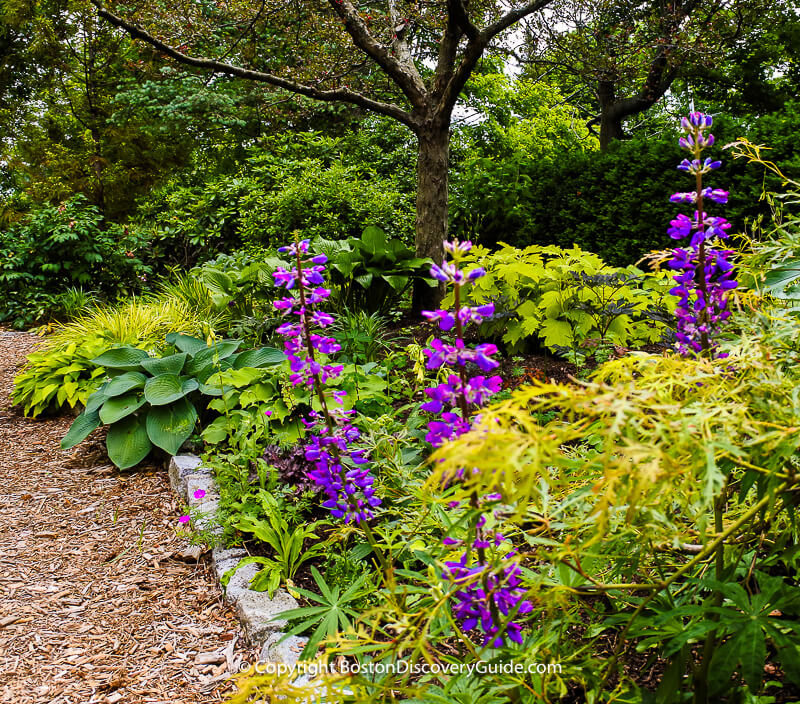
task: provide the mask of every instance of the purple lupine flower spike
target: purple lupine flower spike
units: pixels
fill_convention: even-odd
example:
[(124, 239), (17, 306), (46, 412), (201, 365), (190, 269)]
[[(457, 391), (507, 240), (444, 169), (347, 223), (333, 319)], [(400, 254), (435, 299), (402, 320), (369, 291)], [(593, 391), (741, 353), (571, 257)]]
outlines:
[[(331, 291), (323, 286), (326, 256), (319, 254), (304, 260), (309, 251), (309, 240), (303, 240), (277, 250), (294, 258), (291, 269), (279, 268), (274, 272), (275, 285), (290, 290), (297, 284), (297, 296), (284, 297), (273, 304), (285, 316), (298, 316), (276, 328), (276, 332), (285, 338), (284, 348), (291, 372), (289, 379), (293, 385), (303, 384), (316, 389), (323, 405), (323, 414), (313, 412), (302, 422), (312, 432), (305, 453), (306, 458), (316, 467), (308, 475), (327, 496), (322, 505), (335, 517), (343, 519), (346, 523), (366, 521), (374, 516), (373, 509), (381, 504), (372, 487), (374, 480), (365, 466), (367, 462), (362, 450), (350, 450), (348, 444), (358, 439), (360, 432), (348, 421), (350, 413), (342, 409), (345, 391), (334, 390), (329, 400), (323, 386), (340, 375), (343, 366), (319, 360), (315, 354), (329, 355), (339, 351), (340, 346), (335, 339), (312, 331), (312, 325), (322, 329), (334, 323), (333, 316), (315, 307), (329, 297)], [(329, 408), (328, 402), (335, 403), (340, 408)]]
[[(678, 203), (687, 203), (699, 206), (692, 218), (682, 214), (672, 221), (668, 233), (674, 239), (690, 238), (689, 247), (675, 249), (669, 267), (678, 272), (672, 277), (677, 285), (669, 291), (679, 298), (676, 314), (677, 322), (677, 350), (683, 354), (714, 354), (717, 344), (713, 339), (731, 313), (727, 309), (728, 293), (738, 285), (733, 276), (733, 268), (729, 258), (733, 254), (732, 250), (712, 249), (709, 243), (715, 238), (722, 240), (727, 238), (731, 224), (721, 217), (709, 216), (702, 211), (701, 203), (708, 201), (720, 204), (728, 203), (728, 191), (716, 188), (700, 188), (702, 175), (720, 167), (722, 163), (708, 157), (701, 161), (700, 152), (714, 144), (713, 134), (705, 135), (704, 130), (712, 125), (712, 116), (699, 112), (694, 112), (681, 120), (681, 127), (688, 134), (679, 140), (679, 145), (692, 152), (693, 160), (684, 159), (677, 168), (695, 176), (699, 188), (692, 192), (672, 194), (670, 201)], [(717, 358), (727, 355), (716, 353)]]

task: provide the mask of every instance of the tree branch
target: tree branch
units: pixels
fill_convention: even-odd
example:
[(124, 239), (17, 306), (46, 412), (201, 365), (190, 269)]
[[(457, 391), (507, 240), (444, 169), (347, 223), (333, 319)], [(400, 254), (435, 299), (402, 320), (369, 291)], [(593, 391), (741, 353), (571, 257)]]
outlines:
[(439, 51), (432, 92), (434, 101), (439, 102), (449, 81), (452, 77), (459, 43), (463, 34), (454, 17), (449, 14), (445, 31), (440, 44)]
[(471, 41), (477, 40), (481, 31), (473, 24), (468, 15), (462, 0), (447, 0), (448, 15), (453, 18), (458, 26)]
[(489, 40), (521, 19), (543, 8), (552, 2), (552, 0), (535, 0), (517, 9), (510, 11), (494, 23), (485, 28), (480, 34), (488, 40)]
[(313, 99), (326, 102), (342, 101), (357, 105), (366, 109), (395, 119), (414, 130), (419, 126), (409, 113), (398, 106), (374, 100), (348, 89), (323, 90), (270, 74), (207, 58), (190, 56), (163, 42), (139, 27), (121, 18), (103, 7), (99, 0), (89, 0), (97, 8), (98, 14), (113, 25), (126, 31), (131, 37), (146, 42), (164, 54), (182, 64), (204, 69), (208, 69), (231, 76), (268, 84)]
[(428, 99), (426, 87), (412, 62), (410, 67), (387, 51), (385, 47), (378, 43), (372, 36), (357, 10), (350, 0), (328, 0), (329, 4), (337, 15), (343, 20), (345, 29), (351, 37), (355, 46), (372, 58), (396, 84), (415, 108), (423, 108), (427, 103)]

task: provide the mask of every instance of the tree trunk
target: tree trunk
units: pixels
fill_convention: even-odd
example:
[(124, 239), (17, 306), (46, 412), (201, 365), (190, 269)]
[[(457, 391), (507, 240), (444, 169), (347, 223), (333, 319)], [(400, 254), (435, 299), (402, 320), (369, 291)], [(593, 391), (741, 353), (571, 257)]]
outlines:
[(617, 115), (617, 111), (612, 108), (602, 111), (600, 117), (600, 122), (599, 145), (601, 151), (606, 151), (610, 144), (616, 140), (621, 140), (625, 138), (625, 135), (622, 124), (622, 117)]
[(625, 135), (622, 126), (623, 115), (619, 109), (619, 104), (616, 97), (616, 84), (613, 78), (608, 78), (599, 82), (598, 89), (598, 96), (600, 107), (600, 112), (599, 116), (600, 126), (599, 142), (601, 151), (605, 151), (613, 141), (623, 139)]
[[(440, 264), (444, 254), (443, 244), (447, 236), (448, 220), (448, 177), (450, 132), (448, 123), (433, 127), (423, 127), (417, 132), (419, 148), (417, 166), (416, 237), (416, 256), (421, 257), (430, 257), (435, 263)], [(443, 295), (442, 287), (430, 287), (423, 280), (415, 284), (412, 306), (415, 311), (427, 308), (435, 308)]]

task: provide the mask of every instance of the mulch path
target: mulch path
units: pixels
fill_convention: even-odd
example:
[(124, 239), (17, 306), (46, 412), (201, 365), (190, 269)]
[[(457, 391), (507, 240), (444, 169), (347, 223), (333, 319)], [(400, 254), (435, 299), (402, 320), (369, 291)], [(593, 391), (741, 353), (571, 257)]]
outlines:
[(155, 466), (119, 473), (104, 456), (102, 434), (70, 451), (62, 451), (58, 444), (73, 418), (26, 419), (8, 400), (14, 377), (38, 339), (32, 335), (0, 331), (0, 702), (48, 704), (177, 704), (222, 701), (231, 688), (228, 679), (242, 662), (252, 661), (254, 653), (247, 647), (231, 610), (225, 605), (207, 559), (189, 564), (178, 559), (188, 541), (176, 535), (177, 518), (182, 512), (171, 491), (165, 469)]

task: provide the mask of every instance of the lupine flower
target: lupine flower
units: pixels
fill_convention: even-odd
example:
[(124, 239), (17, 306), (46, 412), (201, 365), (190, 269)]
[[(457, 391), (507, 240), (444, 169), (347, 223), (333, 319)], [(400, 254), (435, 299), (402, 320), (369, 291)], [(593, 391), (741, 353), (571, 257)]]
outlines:
[[(438, 419), (429, 422), (426, 440), (436, 447), (469, 431), (473, 421), (480, 416), (470, 416), (471, 410), (482, 406), (501, 388), (500, 376), (467, 375), (468, 365), (474, 364), (483, 372), (489, 372), (499, 365), (492, 357), (498, 351), (494, 344), (480, 344), (470, 348), (464, 343), (463, 332), (466, 325), (480, 322), (494, 314), (494, 306), (490, 304), (472, 307), (460, 305), (462, 289), (486, 274), (483, 268), (475, 268), (467, 274), (458, 267), (460, 256), (470, 250), (471, 242), (445, 242), (445, 251), (454, 258), (430, 269), (434, 279), (453, 285), (456, 310), (423, 311), (422, 315), (429, 321), (438, 323), (440, 330), (456, 332), (453, 344), (435, 337), (424, 352), (428, 359), (426, 365), (427, 369), (454, 368), (456, 372), (448, 375), (447, 380), (425, 390), (429, 400), (419, 406), (422, 410), (437, 415)], [(460, 587), (455, 594), (454, 615), (467, 631), (479, 626), (485, 635), (484, 645), (499, 647), (507, 639), (522, 643), (521, 628), (509, 615), (529, 613), (532, 609), (531, 603), (522, 599), (524, 591), (519, 585), (520, 570), (517, 566), (493, 567), (488, 563), (486, 551), (503, 543), (505, 539), (501, 533), (490, 534), (486, 529), (487, 516), (481, 513), (474, 522), (474, 533), (468, 548), (458, 562), (445, 562), (444, 578)], [(445, 535), (443, 545), (450, 547), (463, 544), (463, 540)], [(475, 495), (471, 502), (473, 506), (481, 506), (485, 502)], [(499, 502), (500, 495), (492, 494), (486, 501)], [(477, 560), (470, 566), (472, 550), (477, 551)], [(449, 503), (450, 508), (458, 508), (460, 501)], [(455, 479), (463, 477), (463, 471)]]
[(531, 612), (534, 606), (528, 601), (523, 599), (525, 591), (520, 585), (519, 577), (521, 570), (516, 564), (493, 571), (488, 565), (477, 563), (468, 567), (468, 556), (465, 552), (459, 561), (446, 562), (445, 566), (447, 579), (456, 585), (464, 585), (455, 594), (456, 603), (453, 609), (454, 614), (462, 623), (462, 627), (467, 631), (479, 626), (484, 634), (484, 646), (501, 647), (504, 643), (504, 637), (499, 635), (501, 628), (508, 639), (519, 644), (523, 643), (520, 625), (513, 620), (498, 624), (489, 605), (494, 604), (498, 616), (523, 615)]
[[(374, 515), (372, 510), (382, 502), (374, 495), (373, 482), (362, 451), (349, 449), (347, 444), (358, 439), (359, 432), (348, 420), (350, 413), (341, 408), (346, 392), (338, 389), (327, 395), (323, 385), (339, 376), (344, 366), (320, 361), (315, 354), (330, 355), (342, 349), (335, 339), (313, 331), (311, 325), (324, 329), (334, 322), (333, 315), (314, 308), (329, 297), (330, 291), (324, 287), (325, 254), (308, 257), (309, 241), (303, 240), (277, 250), (293, 257), (295, 262), (290, 269), (280, 268), (274, 272), (275, 285), (290, 290), (297, 286), (297, 296), (287, 296), (275, 302), (275, 307), (283, 316), (292, 315), (298, 318), (278, 327), (277, 332), (285, 338), (284, 348), (291, 372), (289, 379), (292, 385), (303, 384), (316, 389), (325, 401), (322, 414), (312, 412), (303, 422), (311, 432), (305, 457), (316, 466), (308, 475), (327, 496), (323, 504), (335, 518), (342, 518), (346, 523), (366, 521)], [(327, 402), (337, 404), (340, 408), (331, 408)]]
[[(738, 286), (733, 277), (733, 267), (729, 259), (734, 252), (709, 248), (708, 243), (715, 238), (723, 240), (728, 237), (727, 231), (732, 226), (723, 218), (709, 216), (701, 211), (704, 200), (724, 204), (728, 199), (728, 192), (722, 189), (700, 188), (702, 175), (719, 167), (721, 162), (705, 158), (701, 163), (700, 156), (702, 150), (714, 144), (713, 135), (705, 135), (704, 130), (711, 127), (713, 120), (711, 116), (698, 112), (694, 112), (681, 120), (681, 126), (687, 135), (679, 140), (679, 145), (693, 153), (693, 160), (684, 159), (677, 168), (695, 176), (698, 188), (694, 191), (673, 194), (669, 200), (678, 203), (688, 203), (699, 206), (692, 218), (681, 214), (671, 221), (668, 233), (674, 239), (690, 238), (689, 247), (675, 249), (669, 267), (678, 272), (672, 277), (677, 284), (670, 292), (680, 299), (676, 310), (677, 326), (676, 338), (678, 351), (684, 354), (711, 353), (716, 347), (714, 340), (722, 323), (731, 316), (727, 308), (728, 293)], [(726, 356), (717, 352), (717, 358)]]

